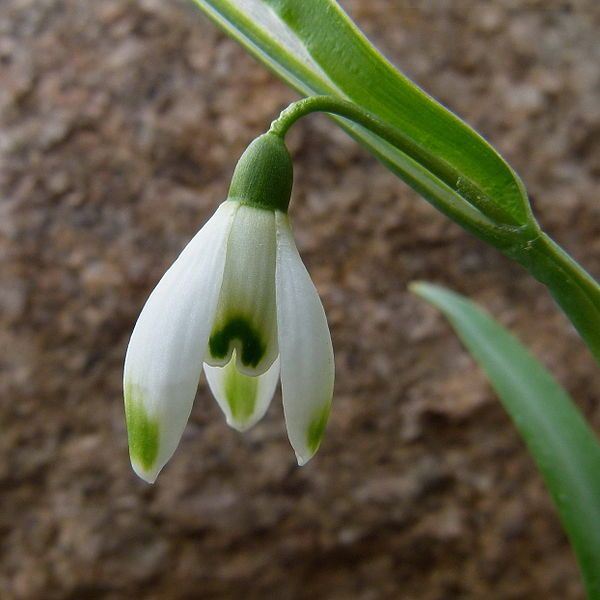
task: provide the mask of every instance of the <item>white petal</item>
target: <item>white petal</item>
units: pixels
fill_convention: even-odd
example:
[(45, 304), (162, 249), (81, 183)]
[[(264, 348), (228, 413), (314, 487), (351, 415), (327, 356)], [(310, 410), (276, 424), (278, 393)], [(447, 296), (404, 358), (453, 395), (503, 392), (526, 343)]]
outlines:
[(276, 290), (283, 405), (288, 435), (300, 465), (305, 464), (318, 449), (328, 419), (333, 392), (334, 376), (334, 360), (331, 339), (324, 311), (317, 292), (298, 253), (286, 214), (276, 212), (277, 228), (277, 251)]
[(198, 383), (209, 334), (217, 307), (225, 261), (227, 240), (238, 203), (224, 202), (212, 217), (189, 243), (162, 278), (146, 302), (133, 331), (126, 354), (124, 373), (125, 404), (131, 461), (134, 469), (139, 476), (152, 483), (176, 449), (190, 414)]
[(237, 369), (235, 355), (225, 367), (215, 367), (205, 364), (204, 369), (211, 390), (226, 417), (228, 425), (240, 431), (245, 431), (258, 422), (264, 415), (268, 408), (275, 391), (279, 378), (279, 362), (278, 358), (264, 374), (254, 377), (247, 376)]
[(256, 376), (266, 372), (278, 355), (275, 287), (276, 236), (274, 211), (241, 205), (235, 216), (228, 242), (226, 263), (218, 311), (210, 337), (209, 348), (205, 361), (212, 366), (224, 366), (229, 362), (235, 348), (238, 369), (247, 375)]

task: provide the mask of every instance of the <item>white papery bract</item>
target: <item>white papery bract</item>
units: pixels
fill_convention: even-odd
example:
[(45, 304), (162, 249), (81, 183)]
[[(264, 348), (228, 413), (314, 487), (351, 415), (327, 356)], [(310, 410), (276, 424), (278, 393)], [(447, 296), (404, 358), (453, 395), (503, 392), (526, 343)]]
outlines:
[(136, 474), (152, 483), (177, 447), (190, 413), (203, 367), (209, 385), (230, 426), (243, 432), (260, 420), (268, 408), (281, 373), (283, 404), (288, 435), (300, 465), (305, 464), (318, 449), (328, 418), (333, 390), (334, 364), (330, 334), (321, 302), (297, 251), (286, 212), (248, 205), (236, 200), (226, 200), (192, 240), (160, 281), (143, 308), (130, 340), (126, 355), (124, 377), (125, 405), (131, 461)]

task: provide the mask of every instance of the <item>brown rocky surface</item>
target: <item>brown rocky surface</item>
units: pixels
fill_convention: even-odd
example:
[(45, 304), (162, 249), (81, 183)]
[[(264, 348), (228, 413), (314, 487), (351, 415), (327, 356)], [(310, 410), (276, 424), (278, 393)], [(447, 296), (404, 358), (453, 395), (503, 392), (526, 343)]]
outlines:
[[(203, 383), (179, 451), (152, 488), (137, 479), (129, 468), (121, 395), (122, 363), (128, 336), (144, 300), (170, 262), (225, 195), (232, 167), (245, 146), (294, 95), (186, 2), (156, 0), (2, 0), (0, 10), (0, 598), (14, 600), (105, 598), (449, 599), (454, 598), (583, 598), (576, 564), (536, 469), (487, 383), (440, 316), (405, 290), (415, 278), (443, 283), (478, 300), (522, 338), (553, 371), (598, 428), (600, 379), (592, 358), (544, 290), (522, 270), (442, 217), (323, 117), (307, 118), (290, 137), (297, 172), (292, 213), (300, 250), (322, 296), (332, 330), (337, 366), (335, 405), (322, 450), (306, 468), (298, 469), (286, 438), (278, 398), (261, 424), (244, 436), (229, 430)], [(549, 1), (525, 0), (431, 2), (348, 0), (344, 5), (381, 49), (406, 73), (484, 133), (523, 175), (543, 225), (598, 277), (600, 273), (600, 77), (599, 12), (597, 0)]]

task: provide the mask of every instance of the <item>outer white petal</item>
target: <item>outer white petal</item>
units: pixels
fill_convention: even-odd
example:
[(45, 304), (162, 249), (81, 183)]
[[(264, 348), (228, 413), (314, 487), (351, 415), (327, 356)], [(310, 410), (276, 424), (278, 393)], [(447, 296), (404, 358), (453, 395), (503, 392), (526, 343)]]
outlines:
[(281, 362), (281, 376), (284, 412), (289, 439), (295, 451), (299, 465), (305, 464), (317, 450), (324, 432), (330, 410), (334, 380), (334, 360), (331, 339), (324, 311), (317, 292), (298, 253), (289, 224), (287, 215), (277, 211), (277, 247), (276, 290), (278, 325), (278, 337)]
[(248, 375), (255, 376), (266, 372), (278, 355), (275, 289), (276, 233), (274, 211), (241, 205), (236, 213), (228, 242), (226, 263), (218, 310), (210, 336), (209, 347), (205, 362), (213, 366), (223, 366), (228, 364), (235, 348), (238, 369)]
[(162, 278), (146, 302), (133, 331), (126, 354), (124, 373), (125, 404), (131, 462), (136, 473), (151, 484), (176, 449), (188, 419), (196, 392), (210, 330), (216, 311), (225, 263), (227, 239), (238, 204), (233, 202), (223, 202), (212, 217), (189, 243)]
[(258, 422), (264, 415), (268, 408), (274, 394), (279, 378), (280, 369), (278, 358), (264, 374), (254, 377), (247, 376), (238, 370), (236, 364), (236, 357), (232, 356), (231, 361), (224, 367), (215, 367), (205, 364), (204, 369), (211, 390), (221, 408), (226, 416), (227, 423), (232, 427), (240, 431), (245, 431)]

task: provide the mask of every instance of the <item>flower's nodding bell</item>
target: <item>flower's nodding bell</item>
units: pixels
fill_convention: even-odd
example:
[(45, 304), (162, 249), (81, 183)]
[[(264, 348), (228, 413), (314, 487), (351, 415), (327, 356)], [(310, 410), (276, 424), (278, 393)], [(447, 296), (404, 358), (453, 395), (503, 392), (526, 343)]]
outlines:
[(334, 363), (331, 340), (322, 304), (298, 253), (287, 214), (292, 185), (292, 163), (282, 138), (270, 132), (257, 138), (241, 157), (233, 176), (228, 198), (180, 254), (148, 298), (131, 336), (125, 361), (124, 380), (125, 406), (131, 463), (138, 476), (152, 483), (175, 450), (188, 420), (202, 369), (229, 425), (243, 432), (264, 416), (280, 378), (287, 433), (300, 465), (305, 464), (318, 449), (327, 422), (333, 393)]

